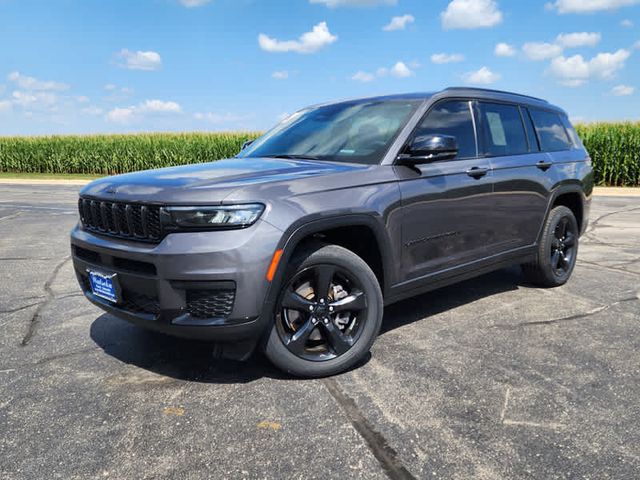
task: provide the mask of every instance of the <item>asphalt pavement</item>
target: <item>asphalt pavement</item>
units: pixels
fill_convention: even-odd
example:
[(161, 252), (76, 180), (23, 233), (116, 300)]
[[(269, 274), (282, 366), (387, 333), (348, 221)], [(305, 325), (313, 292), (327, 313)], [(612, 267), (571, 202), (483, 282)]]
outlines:
[(298, 380), (281, 374), (259, 355), (244, 363), (215, 360), (210, 345), (150, 333), (103, 313), (83, 298), (76, 283), (69, 255), (68, 233), (76, 221), (77, 186), (0, 184), (0, 479), (150, 478), (397, 479), (638, 478), (640, 471), (640, 197), (595, 197), (589, 230), (581, 242), (578, 263), (572, 280), (565, 287), (543, 290), (526, 285), (517, 268), (506, 269), (387, 307), (383, 330), (366, 364), (342, 375), (322, 380)]

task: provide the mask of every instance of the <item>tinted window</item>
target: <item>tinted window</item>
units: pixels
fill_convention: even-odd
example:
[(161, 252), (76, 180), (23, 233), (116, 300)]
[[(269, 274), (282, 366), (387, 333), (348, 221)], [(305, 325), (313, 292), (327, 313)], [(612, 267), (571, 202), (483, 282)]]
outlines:
[(539, 138), (542, 150), (549, 151), (553, 151), (568, 150), (572, 148), (572, 144), (562, 123), (560, 117), (557, 113), (540, 110), (531, 109), (530, 113)]
[(524, 121), (528, 139), (529, 145), (529, 150), (532, 152), (536, 152), (540, 150), (540, 149), (536, 133), (531, 119), (528, 110), (524, 108), (521, 108), (522, 117)]
[(582, 141), (577, 133), (575, 129), (569, 120), (565, 115), (561, 115), (561, 120), (567, 131), (572, 142), (574, 146), (580, 148), (584, 148)]
[(484, 149), (486, 154), (494, 156), (514, 155), (528, 153), (529, 149), (526, 136), (518, 106), (500, 104), (480, 103), (480, 114), (482, 119), (484, 143)]
[(238, 157), (269, 157), (302, 158), (372, 164), (379, 163), (398, 133), (418, 107), (421, 102), (417, 100), (356, 100), (317, 107), (301, 111), (292, 115), (261, 137), (240, 153)]
[(477, 156), (476, 145), (473, 123), (468, 101), (448, 101), (439, 104), (429, 112), (418, 128), (415, 136), (434, 134), (450, 135), (456, 137), (459, 149), (458, 158), (471, 158)]

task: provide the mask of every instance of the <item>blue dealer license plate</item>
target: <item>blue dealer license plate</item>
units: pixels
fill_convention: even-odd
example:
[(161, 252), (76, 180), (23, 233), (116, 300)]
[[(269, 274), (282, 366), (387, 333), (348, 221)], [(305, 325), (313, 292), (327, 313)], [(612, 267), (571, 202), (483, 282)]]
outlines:
[(97, 296), (113, 303), (118, 303), (118, 298), (117, 283), (116, 274), (105, 274), (97, 272), (88, 271), (92, 293)]

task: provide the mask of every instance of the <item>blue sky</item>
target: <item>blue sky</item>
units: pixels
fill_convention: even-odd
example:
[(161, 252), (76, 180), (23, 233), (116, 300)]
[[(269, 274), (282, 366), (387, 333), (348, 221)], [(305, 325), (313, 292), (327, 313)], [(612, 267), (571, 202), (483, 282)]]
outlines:
[(516, 91), (545, 98), (564, 107), (573, 119), (584, 121), (640, 119), (640, 0), (108, 0), (0, 0), (0, 135), (156, 131), (264, 129), (303, 106), (332, 99), (388, 93), (437, 90), (452, 85), (475, 85)]

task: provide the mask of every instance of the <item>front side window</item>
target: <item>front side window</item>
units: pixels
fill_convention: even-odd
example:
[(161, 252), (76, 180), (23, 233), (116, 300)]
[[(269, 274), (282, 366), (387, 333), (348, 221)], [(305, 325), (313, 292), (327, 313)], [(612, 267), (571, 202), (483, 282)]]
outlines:
[(557, 151), (568, 150), (572, 148), (572, 143), (569, 138), (558, 113), (535, 109), (530, 109), (530, 114), (539, 137), (541, 149), (545, 151)]
[(421, 100), (358, 100), (317, 107), (301, 111), (288, 118), (254, 142), (237, 156), (242, 157), (261, 157), (296, 158), (369, 164), (376, 164), (380, 162), (401, 130), (421, 103)]
[(456, 138), (458, 146), (458, 154), (457, 159), (472, 158), (477, 156), (476, 142), (473, 121), (469, 101), (447, 101), (437, 104), (427, 115), (419, 126), (414, 136), (431, 135), (436, 134), (453, 136)]
[(480, 103), (480, 112), (483, 128), (482, 127), (483, 134), (485, 155), (496, 156), (515, 155), (528, 153), (529, 148), (524, 128), (518, 107), (512, 105), (485, 103)]

